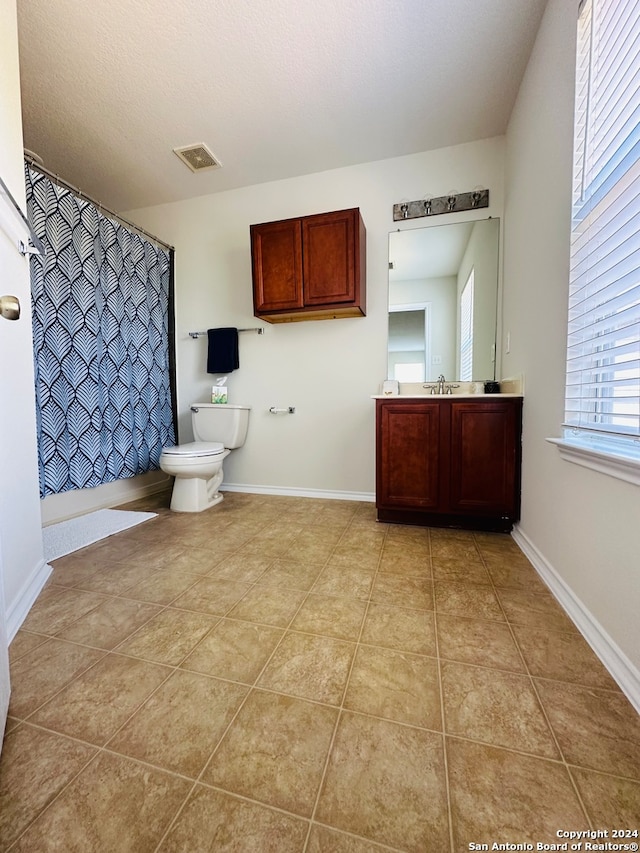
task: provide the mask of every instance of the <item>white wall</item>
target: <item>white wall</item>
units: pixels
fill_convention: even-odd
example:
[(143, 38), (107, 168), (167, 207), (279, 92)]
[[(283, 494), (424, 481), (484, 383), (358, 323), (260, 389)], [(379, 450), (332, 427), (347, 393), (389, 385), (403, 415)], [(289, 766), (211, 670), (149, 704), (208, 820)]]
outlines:
[[(28, 261), (17, 252), (17, 240), (26, 234), (10, 215), (4, 199), (0, 199), (0, 246), (1, 292), (18, 296), (22, 307), (22, 318), (14, 323), (0, 318), (0, 446), (0, 563), (3, 568), (3, 581), (9, 637), (15, 632), (49, 572), (43, 558), (38, 483), (29, 270)], [(26, 211), (17, 42), (16, 0), (0, 0), (0, 174), (22, 209)]]
[[(191, 440), (189, 404), (209, 398), (212, 379), (205, 371), (206, 339), (191, 340), (187, 333), (215, 326), (266, 327), (264, 336), (243, 332), (240, 341), (240, 369), (229, 376), (230, 402), (252, 405), (247, 443), (225, 461), (225, 484), (346, 496), (373, 497), (375, 480), (373, 395), (386, 377), (388, 234), (399, 227), (392, 220), (392, 207), (400, 198), (421, 198), (427, 186), (434, 195), (445, 194), (451, 186), (471, 188), (479, 184), (490, 188), (491, 207), (473, 215), (467, 213), (446, 215), (448, 222), (502, 215), (504, 139), (500, 138), (270, 183), (127, 213), (127, 217), (176, 246), (176, 310), (178, 389), (181, 441)], [(367, 317), (283, 324), (264, 324), (253, 316), (249, 230), (251, 224), (359, 206), (367, 231)], [(296, 414), (275, 416), (268, 413), (269, 406), (296, 406)], [(422, 227), (425, 221), (417, 219), (400, 227)]]
[(638, 527), (640, 516), (640, 490), (635, 486), (562, 460), (555, 446), (544, 441), (547, 436), (559, 436), (563, 412), (569, 251), (575, 23), (577, 5), (563, 0), (550, 0), (508, 129), (507, 144), (504, 275), (505, 287), (503, 331), (511, 331), (511, 353), (504, 357), (503, 375), (524, 372), (526, 379), (523, 453), (522, 540), (555, 584), (587, 631), (591, 623), (591, 641), (613, 641), (611, 662), (623, 670), (628, 662), (637, 668), (627, 673), (638, 689), (640, 660), (640, 567)]

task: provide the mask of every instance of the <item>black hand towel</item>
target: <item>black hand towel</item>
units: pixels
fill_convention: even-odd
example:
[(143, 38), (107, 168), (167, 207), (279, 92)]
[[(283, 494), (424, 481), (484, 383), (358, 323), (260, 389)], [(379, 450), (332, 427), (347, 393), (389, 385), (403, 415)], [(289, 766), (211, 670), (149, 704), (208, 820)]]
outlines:
[(208, 341), (207, 373), (226, 374), (239, 368), (238, 329), (233, 327), (223, 327), (225, 328), (208, 329)]

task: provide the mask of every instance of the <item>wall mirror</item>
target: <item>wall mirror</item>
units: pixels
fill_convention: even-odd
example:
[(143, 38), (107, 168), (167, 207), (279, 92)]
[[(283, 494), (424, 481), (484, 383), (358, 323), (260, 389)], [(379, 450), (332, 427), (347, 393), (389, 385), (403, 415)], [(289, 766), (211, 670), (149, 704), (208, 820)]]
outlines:
[(431, 382), (443, 373), (447, 380), (476, 381), (495, 379), (499, 238), (500, 219), (491, 218), (392, 232), (389, 238), (389, 295), (388, 378), (404, 382)]

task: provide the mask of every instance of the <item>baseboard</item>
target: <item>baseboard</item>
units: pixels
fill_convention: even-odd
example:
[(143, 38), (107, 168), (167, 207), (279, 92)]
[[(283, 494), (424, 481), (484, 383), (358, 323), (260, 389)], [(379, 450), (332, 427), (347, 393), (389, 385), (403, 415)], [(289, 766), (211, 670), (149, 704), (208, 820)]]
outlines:
[(110, 483), (91, 489), (74, 490), (56, 495), (49, 496), (41, 501), (41, 512), (43, 526), (68, 520), (97, 510), (110, 508), (141, 499), (171, 487), (173, 478), (163, 472), (154, 472)]
[(317, 489), (270, 486), (229, 483), (224, 482), (220, 491), (241, 492), (254, 494), (277, 495), (326, 499), (371, 502), (375, 502), (375, 494), (366, 492), (353, 492), (333, 491)]
[(638, 713), (640, 713), (640, 672), (556, 571), (521, 529), (517, 527), (511, 532), (514, 539), (575, 625), (627, 697)]
[(10, 644), (21, 626), (41, 591), (52, 573), (52, 567), (42, 559), (35, 568), (17, 600), (8, 608), (6, 614), (8, 643)]

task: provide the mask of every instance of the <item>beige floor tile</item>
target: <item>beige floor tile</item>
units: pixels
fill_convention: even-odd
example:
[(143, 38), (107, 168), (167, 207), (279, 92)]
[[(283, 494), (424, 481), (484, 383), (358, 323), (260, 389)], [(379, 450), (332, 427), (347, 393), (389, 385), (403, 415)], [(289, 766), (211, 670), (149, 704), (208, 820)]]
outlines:
[(535, 679), (541, 700), (565, 757), (569, 763), (615, 775), (640, 780), (640, 717), (625, 697), (620, 693), (580, 687), (563, 683)]
[(490, 850), (493, 843), (532, 844), (534, 850), (537, 843), (554, 844), (560, 843), (556, 833), (559, 828), (577, 829), (588, 825), (566, 769), (562, 764), (480, 744), (447, 738), (448, 767), (455, 851), (469, 850), (471, 842), (488, 844)]
[(559, 758), (556, 746), (528, 676), (449, 662), (444, 662), (441, 667), (441, 673), (445, 720), (445, 730), (447, 734), (456, 735), (490, 744), (532, 753), (548, 758)]
[(133, 567), (147, 567), (156, 571), (162, 568), (173, 566), (181, 557), (190, 550), (183, 540), (168, 535), (164, 536), (159, 536), (148, 539), (144, 549), (138, 550), (133, 554), (121, 558), (121, 563)]
[(207, 577), (199, 580), (185, 592), (177, 597), (171, 604), (176, 608), (195, 611), (209, 614), (223, 616), (240, 600), (251, 587), (250, 584), (230, 581), (214, 577)]
[(221, 619), (219, 623), (208, 633), (182, 664), (182, 668), (248, 684), (253, 684), (282, 636), (284, 631), (275, 628), (228, 619)]
[(317, 525), (324, 525), (335, 528), (347, 528), (358, 512), (358, 507), (356, 502), (348, 501), (331, 500), (324, 501), (323, 505), (319, 506), (314, 514), (314, 518), (313, 523)]
[(154, 573), (141, 582), (128, 589), (124, 595), (128, 598), (161, 605), (168, 605), (176, 598), (200, 580), (201, 576), (194, 573), (189, 574), (182, 572), (178, 572), (168, 568), (164, 568)]
[(341, 717), (315, 816), (321, 823), (412, 853), (424, 853), (428, 851), (447, 851), (449, 847), (446, 788), (442, 736), (432, 732), (345, 711)]
[(366, 609), (366, 602), (357, 600), (353, 598), (343, 598), (310, 593), (291, 624), (292, 629), (304, 632), (324, 635), (347, 640), (357, 640), (359, 635)]
[(235, 554), (226, 557), (219, 562), (211, 572), (212, 577), (221, 578), (230, 581), (245, 583), (255, 583), (274, 562), (274, 558), (260, 554)]
[(339, 566), (334, 564), (330, 561), (321, 572), (312, 588), (313, 593), (332, 596), (345, 597), (362, 600), (368, 599), (375, 575), (374, 571), (354, 565), (350, 566), (345, 565)]
[(426, 549), (424, 553), (417, 550), (400, 546), (395, 543), (387, 543), (383, 550), (379, 565), (380, 572), (405, 576), (432, 579), (432, 566), (430, 553)]
[(375, 843), (360, 839), (326, 827), (316, 824), (312, 826), (306, 853), (384, 853), (390, 849), (387, 847), (382, 847)]
[(368, 549), (364, 549), (357, 546), (338, 544), (334, 549), (328, 561), (327, 565), (335, 568), (356, 568), (368, 571), (375, 571), (378, 567), (381, 555), (379, 547), (375, 546)]
[(434, 560), (444, 560), (451, 559), (463, 562), (467, 561), (472, 562), (476, 562), (479, 558), (479, 551), (472, 536), (463, 538), (459, 537), (446, 537), (434, 535), (431, 542), (431, 552)]
[(198, 776), (247, 693), (248, 688), (229, 682), (185, 671), (176, 671), (144, 704), (116, 735), (109, 741), (108, 748), (168, 770), (194, 778)]
[(307, 591), (311, 588), (322, 569), (322, 564), (290, 560), (278, 559), (268, 568), (260, 578), (258, 582), (260, 586), (266, 586)]
[(460, 583), (437, 580), (435, 584), (435, 608), (438, 613), (498, 621), (505, 621), (504, 615), (493, 589), (480, 585)]
[(542, 632), (537, 629), (514, 625), (514, 631), (517, 641), (532, 675), (611, 690), (620, 689), (584, 639), (578, 633)]
[(379, 572), (376, 577), (371, 592), (371, 601), (377, 603), (424, 610), (434, 610), (433, 583), (427, 579), (402, 576)]
[(468, 559), (461, 559), (454, 557), (445, 557), (435, 556), (433, 560), (433, 576), (436, 580), (470, 584), (491, 585), (492, 580), (483, 562), (479, 557)]
[(239, 527), (229, 523), (220, 527), (218, 518), (215, 520), (215, 530), (211, 521), (203, 529), (188, 530), (188, 538), (192, 546), (199, 551), (205, 551), (209, 553), (211, 563), (215, 563), (224, 558), (234, 554), (253, 537), (261, 525), (259, 521), (252, 527)]
[(308, 822), (257, 804), (248, 802), (222, 792), (198, 784), (176, 822), (159, 848), (157, 853), (194, 853), (198, 851), (213, 851), (219, 853), (299, 853), (303, 850), (308, 828)]
[(52, 578), (52, 582), (60, 586), (81, 588), (84, 583), (97, 572), (108, 570), (112, 563), (106, 563), (102, 560), (95, 559), (91, 564), (85, 559), (78, 556), (78, 552), (76, 552), (56, 560), (52, 564), (53, 569)]
[(255, 585), (228, 613), (228, 617), (280, 627), (287, 627), (307, 595), (306, 591), (274, 587)]
[(19, 853), (58, 853), (62, 851), (90, 851), (94, 853), (113, 851), (120, 853), (152, 853), (189, 792), (192, 783), (161, 771), (157, 771), (124, 758), (103, 752), (67, 788), (62, 794), (31, 826), (12, 849)]
[(386, 526), (386, 538), (388, 542), (414, 543), (427, 546), (430, 550), (432, 538), (432, 531), (428, 528), (407, 525), (395, 524), (390, 524)]
[(507, 553), (522, 553), (515, 541), (510, 534), (498, 533), (485, 531), (475, 531), (473, 537), (479, 550), (483, 554), (487, 552), (496, 554)]
[(577, 629), (555, 599), (550, 593), (541, 593), (525, 590), (498, 588), (497, 595), (504, 610), (508, 621), (515, 624), (542, 630), (572, 632), (577, 632)]
[(495, 621), (467, 618), (438, 613), (437, 620), (437, 628), (440, 656), (446, 659), (498, 669), (526, 672), (524, 664), (508, 625)]
[(491, 558), (486, 558), (485, 561), (492, 580), (496, 587), (528, 590), (534, 592), (547, 593), (548, 589), (531, 565), (525, 559), (524, 562), (506, 560), (496, 561)]
[(358, 523), (353, 523), (344, 532), (339, 540), (341, 546), (360, 548), (364, 550), (371, 551), (382, 548), (386, 538), (386, 529), (380, 529), (379, 525), (375, 527)]
[(168, 668), (110, 653), (104, 657), (88, 671), (78, 677), (35, 713), (31, 720), (38, 725), (102, 746), (171, 672)]
[(442, 723), (437, 659), (411, 654), (405, 652), (369, 646), (358, 646), (343, 706), (353, 711), (370, 714), (403, 723), (441, 731)]
[(10, 713), (17, 718), (24, 719), (75, 678), (104, 657), (105, 652), (56, 639), (51, 639), (28, 653), (11, 666), (11, 684)]
[(160, 567), (142, 560), (137, 564), (131, 564), (122, 562), (109, 564), (106, 568), (93, 573), (84, 581), (76, 586), (76, 589), (81, 589), (104, 595), (123, 595), (131, 588), (154, 575)]
[(59, 638), (107, 650), (111, 650), (160, 611), (159, 607), (139, 602), (116, 598), (108, 598), (97, 607), (77, 620), (72, 624), (58, 633)]
[(55, 634), (95, 608), (105, 600), (104, 596), (89, 592), (50, 586), (45, 588), (31, 609), (21, 627), (28, 631), (50, 635)]
[[(208, 547), (199, 547), (194, 543), (186, 550), (182, 551), (164, 564), (163, 570), (167, 571), (186, 574), (207, 575), (214, 572), (219, 564), (226, 556), (227, 552), (220, 549), (215, 537)], [(185, 538), (191, 539), (190, 535), (187, 533)], [(211, 538), (211, 532), (207, 531), (208, 535)]]
[(224, 789), (305, 817), (311, 817), (337, 717), (337, 710), (294, 698), (258, 690), (253, 690), (212, 758), (202, 777), (202, 781)]
[(255, 556), (263, 558), (268, 557), (272, 559), (284, 557), (289, 549), (293, 544), (297, 534), (301, 531), (301, 526), (289, 526), (284, 530), (285, 525), (276, 525), (265, 528), (243, 544), (237, 552), (237, 556), (241, 558)]
[(168, 608), (159, 613), (117, 647), (117, 652), (172, 666), (178, 666), (200, 641), (218, 622), (220, 618), (204, 614)]
[(80, 771), (96, 753), (96, 749), (84, 745), (62, 736), (43, 731), (26, 724), (5, 736), (0, 763), (0, 849), (6, 850), (31, 822)]
[(34, 649), (46, 642), (49, 638), (45, 635), (36, 634), (20, 629), (14, 637), (9, 647), (9, 656), (11, 664), (15, 664), (19, 659)]
[(342, 701), (345, 686), (356, 644), (327, 637), (315, 636), (289, 631), (285, 635), (258, 681), (258, 685), (266, 688), (312, 700), (337, 705)]
[[(169, 490), (124, 508), (157, 511), (160, 517), (55, 561), (53, 575), (11, 646), (12, 702), (0, 764), (0, 848), (30, 852), (195, 853), (200, 850), (288, 853), (457, 853), (473, 842), (538, 840), (559, 827), (613, 826), (640, 815), (640, 735), (638, 718), (510, 535), (377, 523), (373, 503), (226, 492), (222, 504), (198, 514), (171, 513)], [(455, 842), (450, 848), (443, 741), (449, 744), (449, 778)], [(438, 653), (444, 688), (441, 704), (436, 662)]]
[[(593, 827), (624, 829), (637, 829), (640, 833), (640, 783), (577, 768), (571, 768), (571, 773), (574, 778)], [(638, 842), (638, 837), (617, 839), (623, 843), (631, 841)]]
[(370, 602), (361, 637), (363, 643), (432, 656), (436, 655), (434, 616), (433, 611), (422, 611), (374, 602)]

